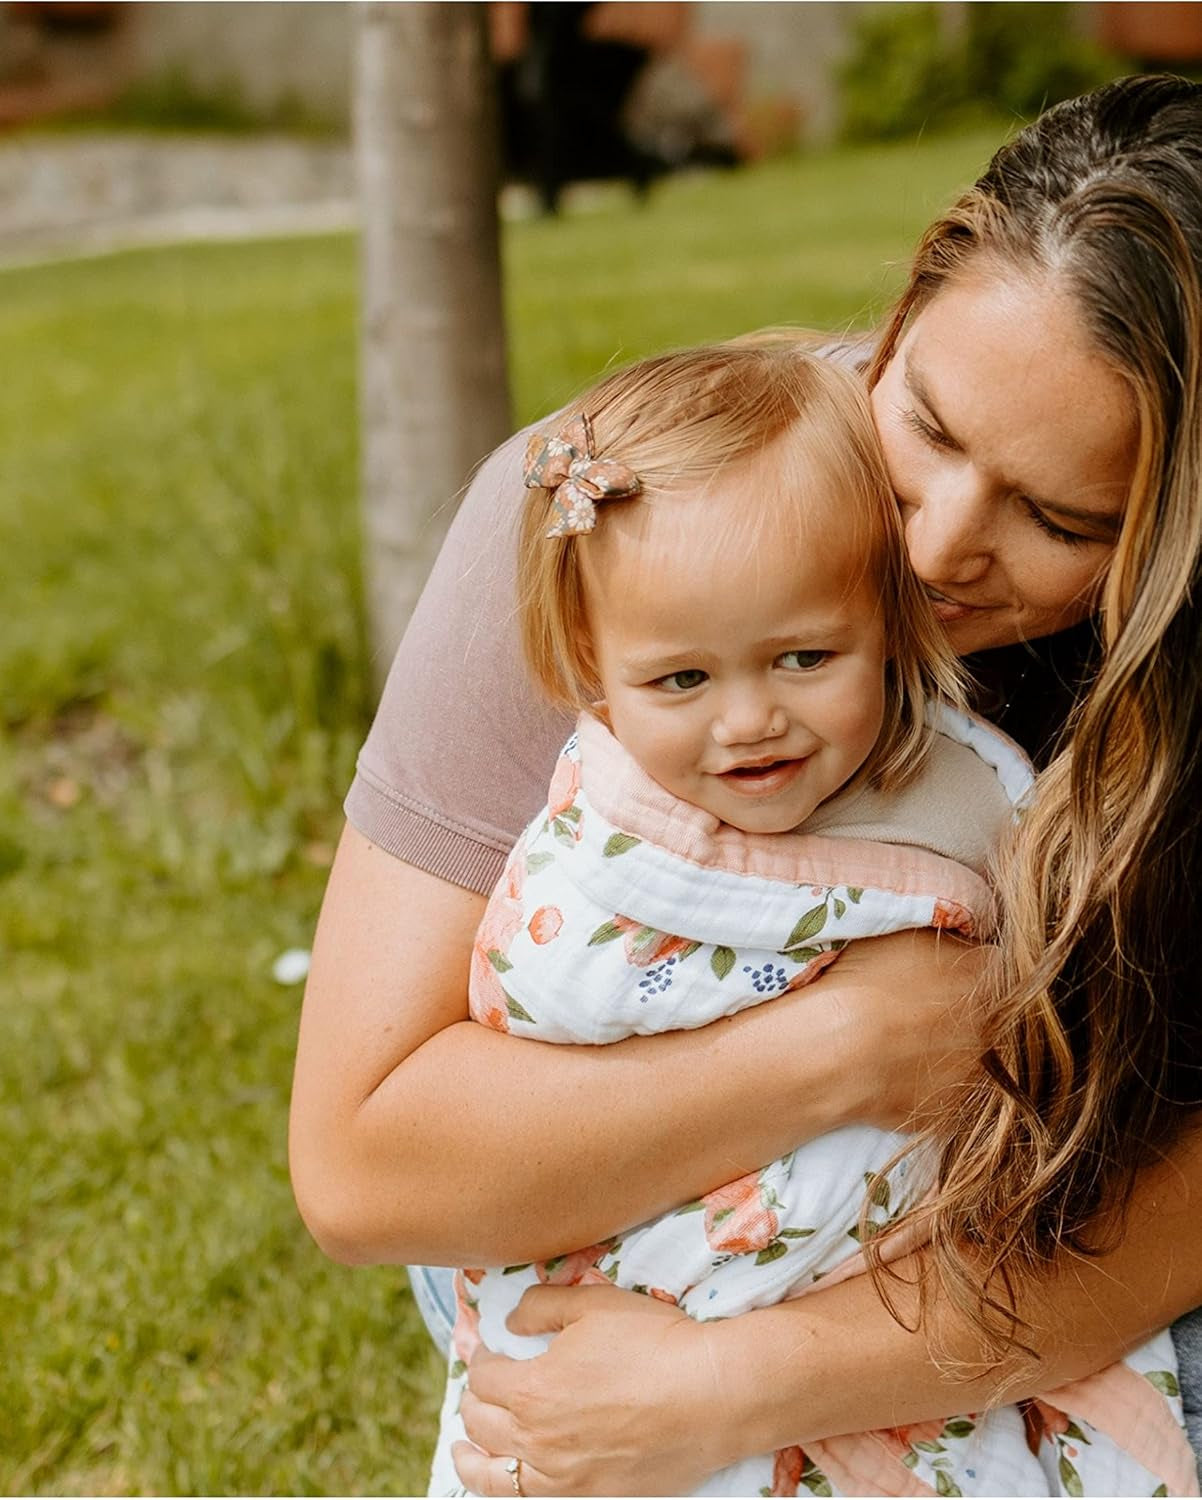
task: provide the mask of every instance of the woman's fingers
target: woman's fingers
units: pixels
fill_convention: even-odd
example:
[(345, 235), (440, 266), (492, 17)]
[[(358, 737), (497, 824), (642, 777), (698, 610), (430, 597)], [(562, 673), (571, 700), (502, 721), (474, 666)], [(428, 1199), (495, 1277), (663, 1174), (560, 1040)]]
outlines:
[(464, 1485), (471, 1493), (482, 1496), (541, 1496), (554, 1493), (541, 1473), (522, 1460), (515, 1474), (510, 1468), (511, 1458), (504, 1455), (496, 1456), (483, 1452), (469, 1443), (460, 1442), (453, 1445), (452, 1454), (456, 1469)]
[(468, 1438), (479, 1448), (490, 1454), (519, 1455), (522, 1445), (516, 1431), (516, 1424), (512, 1415), (505, 1405), (495, 1404), (473, 1392), (469, 1378), (469, 1386), (462, 1393), (460, 1412)]
[(473, 1355), (468, 1368), (466, 1398), (469, 1394), (477, 1402), (497, 1408), (509, 1409), (518, 1392), (527, 1362), (500, 1355), (480, 1346)]
[(557, 1333), (590, 1313), (603, 1310), (609, 1302), (616, 1306), (625, 1305), (629, 1294), (611, 1285), (600, 1285), (560, 1287), (548, 1285), (537, 1285), (526, 1290), (517, 1306), (507, 1319), (507, 1326), (513, 1333), (526, 1336)]

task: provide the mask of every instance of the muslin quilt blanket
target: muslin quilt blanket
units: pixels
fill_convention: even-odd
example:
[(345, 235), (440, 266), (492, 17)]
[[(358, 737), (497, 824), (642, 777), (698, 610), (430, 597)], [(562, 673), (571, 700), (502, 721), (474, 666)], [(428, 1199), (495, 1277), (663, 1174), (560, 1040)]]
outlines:
[[(991, 842), (1029, 786), (1029, 769), (1016, 747), (979, 722), (939, 706), (931, 710), (937, 742), (906, 816), (914, 826), (905, 843), (864, 839), (823, 809), (824, 832), (748, 836), (673, 798), (643, 773), (597, 720), (585, 714), (557, 764), (546, 807), (516, 846), (479, 927), (472, 960), (470, 1005), (477, 1022), (547, 1042), (604, 1044), (632, 1035), (699, 1027), (812, 981), (854, 939), (925, 926), (986, 936), (992, 917), (986, 871), (969, 867), (940, 848)], [(458, 1413), (467, 1363), (478, 1343), (518, 1358), (535, 1357), (548, 1341), (510, 1334), (504, 1320), (530, 1285), (606, 1282), (675, 1303), (695, 1319), (724, 1318), (800, 1295), (822, 1279), (862, 1271), (859, 1222), (867, 1185), (904, 1142), (900, 1135), (851, 1126), (806, 1143), (789, 1155), (611, 1240), (535, 1265), (461, 1271), (456, 1278), (458, 1317), (429, 1493), (463, 1495), (449, 1449), (465, 1433)], [(744, 1460), (710, 1478), (699, 1495), (1197, 1495), (1194, 1458), (1183, 1433), (1172, 1342), (1167, 1330), (1103, 1373), (1019, 1405), (787, 1448)], [(873, 1187), (868, 1233), (883, 1231), (923, 1191), (922, 1170), (909, 1158)], [(954, 809), (940, 783), (948, 755), (958, 756)], [(926, 807), (944, 833), (930, 838), (919, 825)]]

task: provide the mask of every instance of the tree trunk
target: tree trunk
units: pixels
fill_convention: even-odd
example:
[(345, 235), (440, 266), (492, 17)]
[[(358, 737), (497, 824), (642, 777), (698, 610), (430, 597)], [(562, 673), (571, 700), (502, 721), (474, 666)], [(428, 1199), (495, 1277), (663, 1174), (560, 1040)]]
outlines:
[(382, 682), (470, 471), (510, 430), (501, 297), (496, 203), (498, 142), (483, 4), (391, 3), (357, 5), (355, 115), (362, 226), (361, 362), (365, 559), (370, 640), (377, 682)]

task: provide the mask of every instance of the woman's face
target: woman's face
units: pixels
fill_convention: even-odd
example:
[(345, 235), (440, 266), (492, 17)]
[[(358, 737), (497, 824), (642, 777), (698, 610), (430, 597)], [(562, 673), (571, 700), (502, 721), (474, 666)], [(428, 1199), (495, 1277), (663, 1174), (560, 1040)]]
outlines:
[(1134, 466), (1138, 430), (1134, 400), (1127, 382), (1087, 344), (1072, 300), (1048, 279), (1032, 280), (993, 266), (951, 282), (914, 318), (872, 395), (874, 416), (901, 509), (910, 559), (957, 651), (962, 654), (1056, 633), (1090, 613), (1115, 542)]

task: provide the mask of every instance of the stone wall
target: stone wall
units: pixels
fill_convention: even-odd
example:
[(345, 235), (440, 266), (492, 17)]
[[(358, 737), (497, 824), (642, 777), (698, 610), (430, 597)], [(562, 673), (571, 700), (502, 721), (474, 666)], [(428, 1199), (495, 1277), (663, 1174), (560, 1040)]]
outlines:
[(0, 150), (0, 259), (11, 261), (68, 248), (97, 248), (191, 237), (243, 233), (249, 216), (259, 231), (344, 227), (354, 221), (353, 165), (349, 145), (278, 138), (236, 138), (21, 134)]

